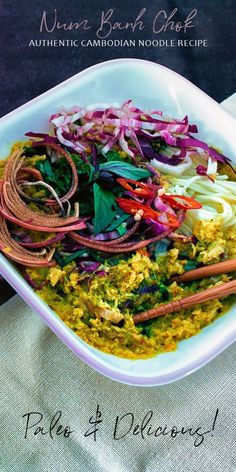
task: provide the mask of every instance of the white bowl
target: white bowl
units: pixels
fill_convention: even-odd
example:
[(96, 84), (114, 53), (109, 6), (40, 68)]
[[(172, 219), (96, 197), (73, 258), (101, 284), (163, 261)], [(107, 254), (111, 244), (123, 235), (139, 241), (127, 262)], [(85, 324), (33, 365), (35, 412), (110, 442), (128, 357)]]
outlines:
[[(11, 145), (24, 137), (24, 133), (30, 130), (44, 132), (48, 130), (48, 117), (62, 106), (69, 107), (75, 104), (85, 106), (96, 103), (122, 102), (128, 99), (133, 99), (136, 105), (146, 109), (161, 109), (168, 115), (182, 118), (188, 113), (191, 122), (198, 125), (201, 138), (218, 147), (236, 162), (236, 142), (235, 137), (236, 121), (213, 100), (191, 83), (176, 73), (158, 64), (137, 59), (118, 59), (99, 64), (89, 68), (36, 98), (0, 119), (1, 140), (0, 145), (0, 154), (3, 158), (9, 153)], [(66, 326), (62, 321), (33, 291), (4, 256), (0, 255), (0, 272), (25, 301), (34, 309), (61, 340), (89, 365), (105, 375), (117, 381), (133, 385), (152, 386), (166, 384), (184, 377), (207, 363), (233, 342), (236, 338), (236, 324), (235, 307), (231, 308), (227, 313), (202, 330), (198, 335), (180, 342), (176, 351), (162, 354), (147, 360), (128, 360), (105, 354), (85, 343)]]

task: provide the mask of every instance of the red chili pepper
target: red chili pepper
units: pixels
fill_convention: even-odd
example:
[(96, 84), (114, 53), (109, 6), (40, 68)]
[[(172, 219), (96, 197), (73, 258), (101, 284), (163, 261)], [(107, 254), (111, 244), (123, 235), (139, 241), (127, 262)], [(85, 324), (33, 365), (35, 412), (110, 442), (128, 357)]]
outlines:
[[(171, 227), (176, 228), (179, 226), (179, 222), (175, 216), (167, 212), (163, 213), (158, 212), (149, 207), (134, 200), (122, 198), (117, 198), (116, 200), (119, 206), (126, 212), (132, 215), (134, 215), (139, 214), (141, 218), (147, 219), (151, 219), (157, 221), (161, 224)], [(159, 219), (162, 215), (166, 215), (168, 220), (167, 222), (164, 222)]]
[(143, 183), (132, 179), (118, 178), (117, 181), (120, 185), (134, 195), (146, 198), (154, 197), (155, 195), (154, 189), (152, 185)]
[(187, 210), (194, 209), (198, 209), (202, 208), (202, 206), (199, 202), (194, 199), (193, 198), (180, 195), (167, 195), (165, 194), (161, 196), (162, 200), (166, 201), (168, 203), (175, 209), (183, 209)]
[(157, 212), (146, 206), (134, 200), (122, 198), (117, 198), (116, 200), (119, 206), (126, 212), (130, 214), (134, 215), (139, 211), (140, 211), (140, 215), (145, 218), (158, 219), (156, 218), (162, 214), (158, 212)]

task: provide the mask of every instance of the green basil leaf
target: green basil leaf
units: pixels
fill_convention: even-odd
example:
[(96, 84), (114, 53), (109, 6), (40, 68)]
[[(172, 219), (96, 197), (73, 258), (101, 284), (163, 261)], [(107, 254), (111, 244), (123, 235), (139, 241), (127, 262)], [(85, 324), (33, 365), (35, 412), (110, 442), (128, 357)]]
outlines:
[(119, 161), (124, 162), (124, 160), (117, 151), (113, 150), (108, 151), (105, 155), (107, 160), (107, 161), (111, 162), (112, 161)]
[(118, 232), (121, 238), (125, 233), (126, 235), (127, 230), (126, 225), (125, 223), (121, 223), (116, 229), (117, 233)]
[(84, 174), (88, 176), (89, 180), (89, 182), (91, 182), (94, 171), (94, 169), (92, 165), (88, 162), (89, 163), (84, 162), (82, 158), (79, 156), (75, 154), (71, 154), (71, 157), (76, 167), (78, 175), (82, 175)]
[(96, 183), (93, 184), (94, 198), (94, 209), (95, 213), (94, 224), (94, 231), (95, 235), (96, 235), (103, 231), (111, 222), (114, 219), (116, 212), (115, 208), (116, 204), (115, 197), (112, 192), (104, 189)]
[(47, 158), (44, 162), (44, 171), (48, 178), (51, 178), (49, 179), (54, 180), (54, 174), (51, 164)]
[(117, 161), (109, 161), (111, 162), (104, 163), (100, 165), (100, 170), (103, 170), (114, 173), (119, 176), (125, 178), (131, 179), (138, 180), (149, 177), (151, 175), (150, 171), (144, 168), (142, 168), (136, 167), (131, 164), (125, 162)]
[(44, 173), (44, 164), (43, 162), (45, 161), (37, 161), (35, 166), (43, 175)]
[(103, 145), (95, 143), (95, 147), (96, 147), (98, 151), (100, 165), (102, 163), (101, 158), (105, 159), (105, 161), (119, 161), (124, 162), (124, 158), (125, 160), (125, 162), (132, 162), (132, 161), (131, 157), (127, 155), (125, 158), (121, 157), (119, 153), (119, 152), (114, 149), (111, 149), (105, 153), (103, 151)]
[(63, 267), (76, 259), (84, 255), (86, 251), (83, 249), (84, 250), (79, 250), (68, 256), (64, 258), (63, 259)]
[(64, 257), (62, 256), (58, 253), (54, 254), (54, 257), (53, 257), (60, 266), (63, 267), (65, 266), (74, 260), (84, 255), (86, 251), (84, 250), (86, 249), (81, 249), (83, 250), (79, 250), (68, 256)]
[(109, 230), (109, 232), (114, 230), (122, 224), (120, 223), (122, 223), (130, 217), (130, 215), (126, 213), (124, 214), (118, 218), (115, 218), (111, 223), (106, 229), (107, 233)]

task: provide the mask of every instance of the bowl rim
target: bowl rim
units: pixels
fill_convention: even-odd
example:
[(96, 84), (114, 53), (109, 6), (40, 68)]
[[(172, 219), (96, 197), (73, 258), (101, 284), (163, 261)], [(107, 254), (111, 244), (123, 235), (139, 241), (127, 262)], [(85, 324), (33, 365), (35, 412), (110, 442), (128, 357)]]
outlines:
[(190, 84), (193, 89), (197, 92), (204, 96), (207, 100), (212, 102), (212, 104), (217, 105), (225, 115), (236, 123), (236, 118), (231, 115), (226, 109), (222, 108), (218, 102), (201, 89), (188, 79), (172, 69), (168, 67), (153, 61), (137, 58), (117, 58), (109, 60), (100, 62), (90, 66), (88, 68), (84, 69), (65, 80), (54, 86), (30, 100), (9, 112), (1, 117), (0, 118), (0, 124), (3, 123), (16, 114), (20, 111), (28, 108), (32, 105), (40, 101), (48, 96), (53, 92), (55, 92), (76, 81), (78, 77), (82, 77), (91, 73), (89, 72), (95, 71), (114, 64), (131, 63), (143, 64), (143, 65), (147, 64), (150, 66), (161, 69), (165, 71), (184, 82), (188, 85)]
[[(38, 296), (26, 282), (16, 273), (12, 272), (11, 263), (0, 253), (0, 261), (1, 263), (0, 272), (3, 276), (12, 286), (17, 292), (40, 316), (50, 328), (64, 343), (68, 347), (87, 364), (105, 376), (115, 381), (134, 386), (160, 386), (166, 384), (171, 383), (187, 376), (205, 365), (229, 346), (236, 340), (236, 330), (233, 330), (229, 333), (214, 346), (209, 346), (209, 350), (194, 361), (190, 361), (183, 367), (176, 368), (174, 372), (163, 374), (146, 376), (130, 372), (124, 373), (122, 369), (112, 365), (105, 361), (89, 350), (85, 343), (68, 327), (65, 324)], [(0, 118), (0, 125), (7, 121), (20, 112), (29, 108), (51, 94), (78, 80), (79, 77), (84, 77), (92, 72), (117, 64), (127, 63), (132, 64), (148, 65), (165, 71), (184, 82), (204, 97), (213, 104), (220, 108), (222, 116), (224, 113), (226, 118), (236, 125), (236, 120), (212, 98), (187, 79), (171, 69), (155, 62), (136, 58), (118, 58), (95, 64), (76, 74), (17, 108)], [(52, 322), (52, 315), (58, 318), (58, 322)]]

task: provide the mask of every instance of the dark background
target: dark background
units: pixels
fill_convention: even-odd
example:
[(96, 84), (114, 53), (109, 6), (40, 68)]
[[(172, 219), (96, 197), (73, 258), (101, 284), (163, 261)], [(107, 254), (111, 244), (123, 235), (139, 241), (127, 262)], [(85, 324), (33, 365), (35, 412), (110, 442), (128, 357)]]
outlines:
[[(136, 57), (160, 63), (178, 72), (190, 80), (216, 100), (221, 101), (235, 91), (236, 73), (236, 0), (230, 0), (159, 0), (155, 1), (139, 0), (52, 0), (0, 0), (0, 117), (31, 99), (87, 67), (105, 60), (122, 57)], [(101, 12), (114, 8), (113, 19), (123, 23), (134, 20), (142, 8), (147, 9), (144, 19), (147, 28), (141, 32), (113, 32), (109, 39), (137, 39), (208, 39), (208, 48), (131, 48), (127, 47), (123, 48), (98, 47), (94, 48), (76, 48), (28, 47), (30, 39), (95, 39)], [(199, 11), (193, 22), (195, 26), (186, 35), (170, 31), (156, 35), (152, 33), (152, 22), (157, 12), (164, 9), (169, 15), (174, 8), (178, 8), (177, 19), (183, 21), (194, 7)], [(66, 32), (62, 30), (50, 34), (39, 32), (41, 18), (44, 10), (50, 15), (56, 7), (60, 22), (75, 22), (88, 18), (93, 27), (87, 32), (76, 30)], [(2, 281), (0, 287), (0, 302), (12, 295), (13, 291)]]

